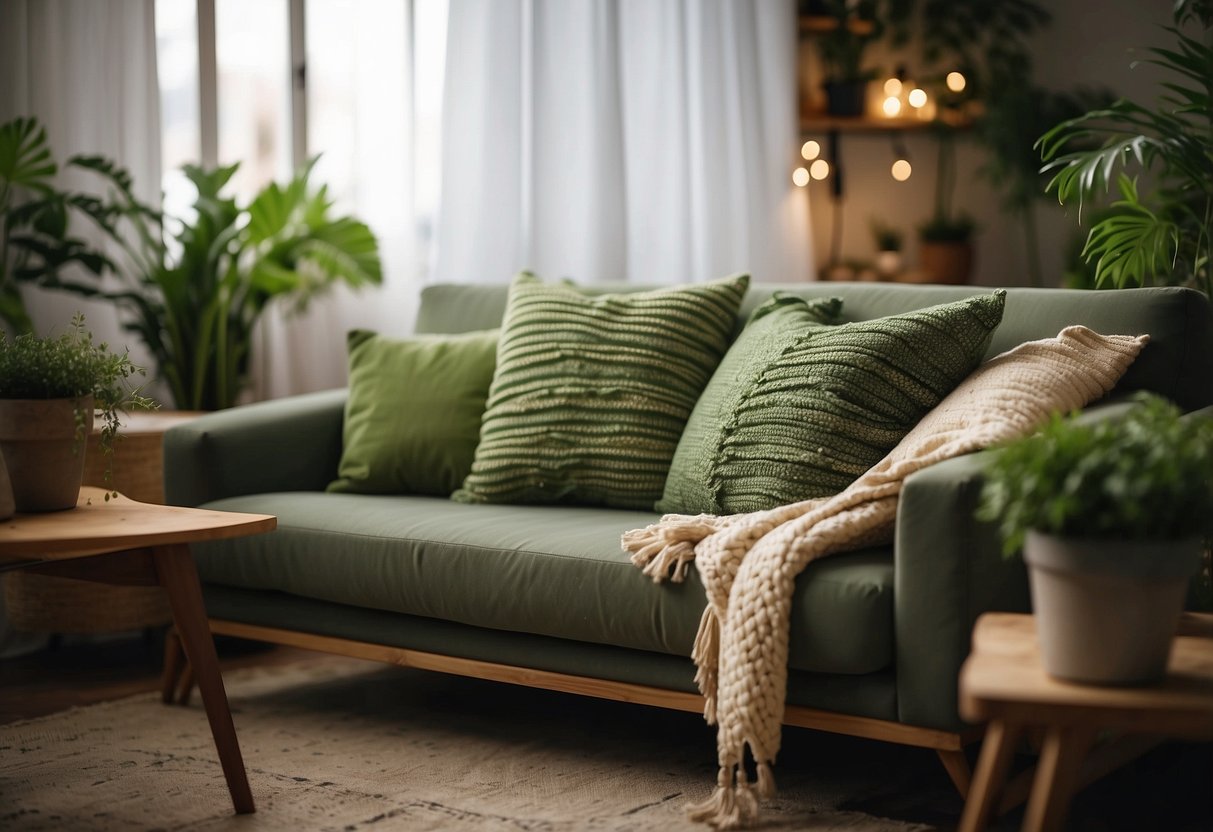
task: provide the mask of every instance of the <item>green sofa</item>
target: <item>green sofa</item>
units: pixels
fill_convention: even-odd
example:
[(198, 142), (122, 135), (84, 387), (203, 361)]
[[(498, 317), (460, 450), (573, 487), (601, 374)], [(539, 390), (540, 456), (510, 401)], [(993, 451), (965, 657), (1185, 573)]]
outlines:
[[(271, 534), (193, 546), (214, 631), (295, 644), (448, 671), (683, 708), (698, 707), (689, 655), (705, 599), (695, 573), (683, 584), (654, 585), (631, 564), (619, 544), (621, 532), (655, 521), (655, 513), (579, 507), (469, 505), (431, 497), (325, 494), (341, 455), (344, 390), (268, 402), (216, 413), (169, 431), (165, 447), (166, 496), (170, 503), (277, 515), (279, 528)], [(980, 481), (980, 454), (948, 461), (910, 477), (902, 495), (894, 545), (827, 558), (809, 565), (797, 582), (791, 629), (788, 723), (934, 747), (963, 786), (962, 745), (969, 735), (957, 714), (957, 678), (976, 616), (988, 610), (1026, 610), (1028, 597), (1023, 567), (1001, 557), (991, 529), (972, 518)], [(1190, 411), (1213, 404), (1213, 317), (1204, 295), (1185, 289), (1161, 288), (1111, 292), (1011, 289), (989, 355), (1080, 323), (1104, 333), (1150, 334), (1152, 340), (1111, 397), (1142, 389), (1158, 391)], [(963, 287), (828, 283), (751, 289), (739, 321), (778, 287), (807, 297), (840, 296), (846, 321), (868, 319), (963, 298), (985, 290)], [(502, 320), (507, 287), (437, 285), (423, 290), (416, 331), (440, 334), (491, 328)]]

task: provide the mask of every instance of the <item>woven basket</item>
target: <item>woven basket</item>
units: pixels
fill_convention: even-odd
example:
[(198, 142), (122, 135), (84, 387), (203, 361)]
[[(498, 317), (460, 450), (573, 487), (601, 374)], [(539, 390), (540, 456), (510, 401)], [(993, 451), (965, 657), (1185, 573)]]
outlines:
[[(3, 582), (9, 622), (17, 630), (65, 633), (96, 633), (143, 629), (171, 622), (171, 614), (164, 591), (158, 587), (112, 585), (16, 572), (7, 573)], [(114, 447), (112, 481), (105, 483), (106, 459), (99, 448), (99, 425), (90, 437), (85, 460), (83, 483), (113, 489), (136, 501), (159, 504), (164, 503), (163, 480), (163, 437), (168, 428), (196, 417), (196, 413), (161, 412), (123, 415), (122, 437)]]
[(64, 578), (52, 577), (16, 571), (5, 576), (4, 589), (9, 623), (15, 630), (79, 634), (136, 630), (168, 623), (172, 618), (166, 595), (160, 587), (116, 586)]

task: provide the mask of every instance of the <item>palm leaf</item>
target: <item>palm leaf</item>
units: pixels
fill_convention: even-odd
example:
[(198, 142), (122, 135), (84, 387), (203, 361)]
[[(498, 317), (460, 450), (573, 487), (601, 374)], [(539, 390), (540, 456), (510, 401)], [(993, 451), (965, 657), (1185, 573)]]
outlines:
[(1175, 261), (1180, 245), (1180, 229), (1173, 219), (1149, 210), (1140, 200), (1135, 182), (1122, 174), (1117, 181), (1123, 198), (1113, 204), (1115, 212), (1093, 225), (1083, 252), (1086, 259), (1096, 261), (1096, 285), (1110, 284), (1118, 288), (1146, 285), (1160, 280), (1165, 283), (1176, 281), (1165, 279), (1175, 270)]
[(0, 180), (6, 185), (14, 185), (42, 193), (48, 193), (52, 190), (50, 180), (58, 171), (47, 145), (45, 129), (34, 118), (17, 118), (0, 126)]

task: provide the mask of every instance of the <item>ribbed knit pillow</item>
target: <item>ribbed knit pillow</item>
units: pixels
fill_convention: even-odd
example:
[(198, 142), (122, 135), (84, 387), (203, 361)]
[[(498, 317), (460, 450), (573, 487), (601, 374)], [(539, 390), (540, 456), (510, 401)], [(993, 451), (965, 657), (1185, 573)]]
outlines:
[(878, 319), (833, 326), (823, 325), (820, 309), (799, 298), (779, 294), (758, 309), (721, 364), (692, 415), (676, 454), (657, 510), (669, 514), (730, 514), (753, 511), (838, 493), (887, 454), (915, 424), (979, 364), (1002, 317), (1005, 291)]
[(462, 502), (527, 503), (562, 502), (646, 509), (660, 496), (673, 454), (692, 408), (726, 350), (749, 279), (744, 274), (711, 283), (637, 293), (588, 296), (567, 285), (546, 285), (526, 272), (511, 284), (497, 355), (497, 363), (471, 472), (453, 498)]

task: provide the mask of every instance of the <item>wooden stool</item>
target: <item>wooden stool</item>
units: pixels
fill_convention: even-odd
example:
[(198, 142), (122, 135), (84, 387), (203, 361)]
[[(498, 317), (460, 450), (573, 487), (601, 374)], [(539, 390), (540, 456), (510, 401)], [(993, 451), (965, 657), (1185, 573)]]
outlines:
[[(1184, 614), (1172, 651), (1166, 679), (1155, 685), (1136, 687), (1108, 687), (1067, 683), (1046, 675), (1041, 664), (1033, 616), (996, 613), (981, 616), (973, 633), (973, 649), (960, 674), (960, 713), (967, 721), (990, 722), (960, 826), (961, 832), (980, 832), (996, 810), (1003, 810), (1023, 800), (1019, 783), (1003, 789), (1017, 741), (1029, 730), (1043, 729), (1043, 743), (1025, 816), (1024, 829), (1039, 832), (1062, 829), (1073, 792), (1145, 752), (1166, 737), (1213, 738), (1213, 615)], [(1095, 747), (1096, 737), (1106, 730), (1126, 737)]]

